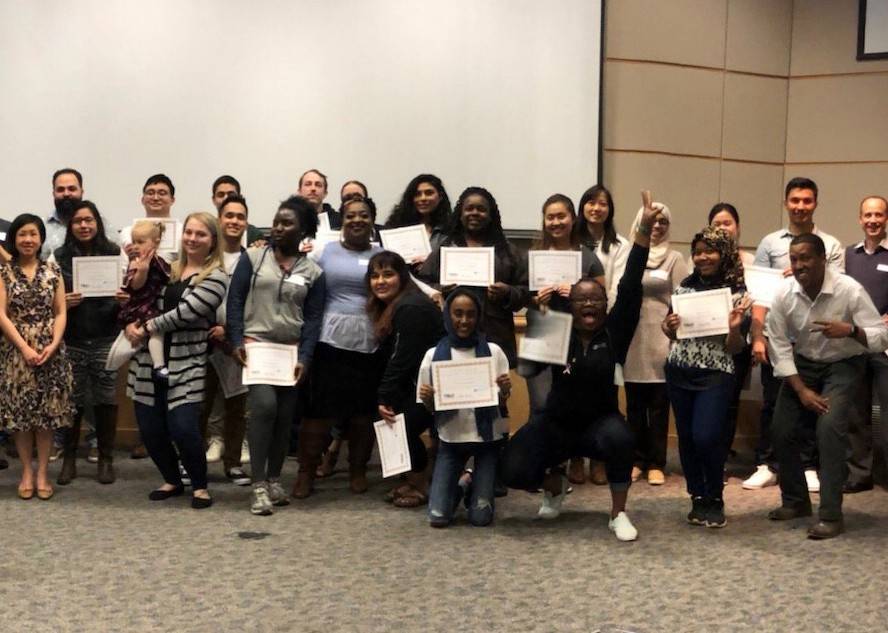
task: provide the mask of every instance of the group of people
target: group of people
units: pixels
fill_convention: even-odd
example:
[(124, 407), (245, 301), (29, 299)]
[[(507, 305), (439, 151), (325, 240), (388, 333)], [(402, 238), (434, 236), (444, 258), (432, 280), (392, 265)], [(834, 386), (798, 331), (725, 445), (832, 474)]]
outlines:
[[(259, 516), (313, 493), (316, 478), (330, 473), (342, 442), (348, 442), (349, 489), (365, 493), (376, 420), (404, 419), (412, 468), (386, 496), (397, 507), (427, 506), (430, 526), (448, 527), (462, 504), (472, 525), (490, 525), (498, 498), (509, 488), (542, 492), (541, 519), (558, 517), (570, 484), (589, 480), (611, 487), (610, 530), (623, 542), (638, 537), (626, 511), (629, 486), (644, 476), (652, 486), (664, 483), (669, 409), (674, 411), (681, 463), (691, 501), (689, 524), (724, 528), (724, 469), (734, 436), (740, 391), (753, 362), (760, 364), (764, 397), (756, 470), (743, 487), (781, 486), (782, 502), (768, 517), (780, 521), (813, 514), (808, 491), (820, 490), (819, 519), (807, 533), (818, 540), (842, 533), (842, 494), (872, 488), (871, 384), (877, 386), (887, 447), (886, 403), (888, 399), (888, 202), (881, 196), (866, 196), (858, 212), (864, 240), (846, 249), (814, 225), (818, 191), (814, 181), (796, 177), (785, 186), (788, 227), (765, 236), (754, 255), (739, 249), (740, 216), (732, 204), (718, 203), (691, 242), (689, 257), (670, 246), (671, 210), (645, 192), (627, 238), (617, 233), (613, 198), (598, 184), (583, 192), (577, 208), (565, 194), (552, 195), (542, 205), (540, 238), (532, 250), (581, 251), (582, 278), (530, 292), (526, 254), (507, 239), (495, 197), (483, 187), (468, 187), (452, 206), (441, 179), (428, 173), (413, 178), (383, 225), (365, 185), (353, 179), (342, 185), (338, 210), (327, 204), (328, 178), (315, 168), (301, 175), (296, 194), (280, 203), (267, 233), (249, 224), (249, 207), (236, 178), (222, 175), (211, 187), (216, 213), (194, 212), (180, 222), (171, 217), (176, 187), (163, 173), (148, 177), (141, 194), (146, 218), (116, 233), (108, 229), (96, 204), (84, 198), (82, 174), (68, 167), (53, 174), (54, 213), (47, 220), (25, 213), (0, 226), (6, 238), (0, 256), (0, 427), (13, 438), (22, 466), (18, 497), (48, 499), (55, 493), (47, 471), (55, 434), (63, 450), (58, 486), (73, 482), (82, 421), (89, 415), (97, 441), (98, 482), (114, 482), (113, 450), (119, 406), (109, 354), (124, 339), (134, 349), (126, 380), (142, 442), (164, 481), (148, 497), (160, 502), (192, 490), (192, 508), (212, 505), (207, 483), (207, 450), (221, 452), (226, 476), (235, 484), (253, 486), (250, 511)], [(490, 357), (495, 368), (499, 405), (437, 411), (432, 367), (439, 361)], [(572, 328), (566, 365), (547, 365), (518, 357), (514, 315), (525, 310), (571, 314)], [(732, 296), (726, 335), (684, 338), (672, 297), (725, 288)], [(239, 383), (238, 377), (256, 341), (299, 346), (293, 386)], [(487, 288), (441, 286), (441, 247), (493, 247), (495, 281)], [(124, 281), (115, 297), (84, 297), (74, 291), (74, 258), (119, 257)], [(380, 230), (423, 225), (433, 250), (409, 261), (379, 245)], [(754, 302), (743, 277), (750, 265), (780, 270), (786, 279), (768, 307)], [(510, 422), (511, 370), (527, 380), (530, 419)], [(280, 476), (292, 442), (298, 454), (299, 472), (289, 493)], [(618, 407), (618, 386), (625, 386), (627, 416)], [(315, 238), (332, 231), (339, 237), (327, 242)], [(163, 237), (175, 231), (175, 249)]]

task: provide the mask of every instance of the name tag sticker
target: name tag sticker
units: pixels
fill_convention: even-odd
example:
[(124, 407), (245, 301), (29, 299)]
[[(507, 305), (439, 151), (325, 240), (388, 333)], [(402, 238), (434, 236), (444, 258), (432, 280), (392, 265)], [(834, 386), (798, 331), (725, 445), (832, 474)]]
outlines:
[(664, 270), (649, 270), (650, 276), (657, 279), (665, 280), (669, 280), (669, 272)]
[(369, 259), (367, 258), (360, 258), (357, 260), (359, 266), (366, 267), (369, 265)]
[(0, 240), (5, 240), (7, 234), (4, 232), (0, 232)]
[(878, 264), (877, 266), (877, 270), (881, 272), (888, 272), (888, 264)]
[(299, 286), (305, 286), (305, 280), (303, 276), (299, 274), (293, 274), (285, 279), (285, 282)]

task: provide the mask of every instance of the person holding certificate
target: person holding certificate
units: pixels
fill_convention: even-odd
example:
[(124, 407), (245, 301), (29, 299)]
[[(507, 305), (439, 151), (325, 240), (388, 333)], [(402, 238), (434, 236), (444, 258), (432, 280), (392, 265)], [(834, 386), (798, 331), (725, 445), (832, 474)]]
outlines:
[[(494, 283), (478, 293), (484, 295), (484, 307), (482, 329), (489, 341), (496, 343), (504, 352), (509, 360), (510, 369), (517, 366), (517, 350), (515, 338), (513, 313), (527, 306), (530, 300), (527, 278), (527, 265), (525, 259), (514, 245), (508, 242), (503, 231), (500, 212), (495, 199), (489, 191), (480, 187), (470, 187), (463, 191), (457, 202), (447, 235), (440, 246), (461, 247), (494, 247)], [(440, 286), (441, 251), (439, 247), (430, 254), (419, 274), (421, 279), (434, 286)]]
[[(119, 303), (114, 296), (86, 297), (75, 291), (73, 283), (73, 258), (119, 256), (120, 248), (106, 237), (102, 215), (92, 202), (85, 200), (78, 202), (70, 219), (64, 243), (53, 255), (61, 270), (65, 284), (67, 316), (64, 339), (73, 370), (74, 384), (73, 398), (76, 409), (72, 428), (68, 429), (65, 439), (62, 467), (57, 480), (58, 485), (68, 485), (76, 476), (76, 455), (80, 437), (81, 424), (87, 404), (92, 403), (98, 451), (98, 482), (111, 485), (116, 478), (113, 466), (113, 450), (117, 424), (116, 372), (103, 368), (109, 351), (121, 328), (117, 321)], [(111, 262), (118, 275), (117, 262)]]
[(179, 457), (193, 487), (192, 509), (205, 509), (213, 504), (207, 488), (207, 468), (204, 444), (200, 434), (199, 423), (204, 393), (209, 329), (214, 322), (216, 311), (225, 297), (228, 279), (223, 266), (220, 231), (216, 217), (206, 212), (196, 212), (186, 217), (178, 256), (171, 269), (170, 281), (158, 299), (160, 314), (143, 322), (134, 320), (125, 327), (126, 336), (135, 347), (155, 332), (164, 334), (164, 348), (169, 374), (167, 380), (158, 380), (154, 375), (151, 357), (145, 348), (140, 349), (130, 362), (127, 394), (134, 402), (136, 418), (145, 446), (165, 482), (149, 494), (149, 500), (160, 501), (182, 495), (185, 486), (179, 468)]
[[(404, 191), (399, 202), (394, 208), (385, 224), (384, 229), (400, 228), (418, 224), (422, 224), (428, 234), (431, 248), (433, 252), (440, 247), (445, 238), (445, 234), (451, 213), (451, 206), (449, 198), (442, 182), (437, 176), (430, 174), (420, 174), (411, 180)], [(410, 263), (418, 268), (424, 260), (418, 259)]]
[(637, 531), (625, 511), (633, 463), (634, 437), (619, 410), (617, 386), (615, 382), (616, 365), (624, 360), (637, 325), (642, 304), (642, 281), (655, 220), (660, 212), (651, 201), (649, 192), (643, 192), (644, 207), (621, 281), (617, 300), (609, 313), (607, 309), (607, 290), (593, 279), (585, 278), (573, 285), (570, 296), (573, 325), (567, 366), (551, 365), (553, 385), (543, 415), (532, 418), (516, 432), (506, 447), (502, 469), (503, 480), (509, 487), (526, 490), (543, 489), (544, 495), (539, 517), (552, 520), (558, 516), (568, 487), (561, 465), (570, 457), (578, 454), (604, 461), (612, 499), (609, 528), (621, 542), (637, 539)]
[[(642, 282), (643, 292), (641, 316), (623, 367), (628, 422), (636, 436), (636, 464), (631, 475), (634, 482), (646, 471), (649, 485), (661, 485), (665, 483), (669, 410), (664, 366), (669, 350), (669, 340), (662, 335), (661, 324), (668, 313), (672, 292), (687, 275), (685, 260), (678, 251), (671, 249), (669, 239), (671, 213), (665, 205), (655, 202), (654, 206), (658, 211), (650, 237), (650, 250)], [(634, 234), (644, 213), (644, 209), (640, 209), (630, 232)]]
[[(542, 237), (532, 245), (532, 251), (579, 251), (581, 259), (581, 276), (594, 278), (603, 285), (607, 284), (604, 269), (594, 251), (581, 243), (576, 213), (572, 200), (563, 194), (554, 194), (545, 201), (542, 208)], [(542, 413), (551, 385), (551, 373), (545, 370), (546, 365), (523, 359), (518, 360), (518, 373), (526, 380), (532, 413)], [(531, 308), (543, 309), (547, 307), (560, 312), (570, 313), (569, 292), (574, 281), (545, 286), (537, 290), (531, 301)], [(568, 474), (569, 482), (580, 484), (585, 483), (584, 460), (576, 457), (571, 459)]]
[(433, 425), (433, 419), (423, 405), (416, 400), (416, 380), (423, 355), (445, 335), (440, 311), (433, 301), (426, 297), (412, 281), (408, 267), (402, 256), (385, 250), (373, 256), (369, 262), (367, 280), (369, 293), (368, 310), (386, 364), (377, 392), (379, 417), (394, 424), (396, 415), (404, 414), (411, 466), (406, 483), (393, 489), (389, 495), (395, 507), (417, 507), (427, 501), (427, 483), (425, 473), (428, 463), (428, 457), (425, 445), (419, 436)]
[[(73, 380), (71, 367), (66, 355), (63, 336), (66, 323), (65, 294), (61, 273), (56, 263), (43, 261), (40, 255), (46, 233), (43, 221), (33, 214), (21, 214), (13, 220), (6, 236), (5, 249), (11, 256), (11, 261), (0, 266), (0, 366), (0, 429), (12, 434), (23, 467), (17, 496), (28, 501), (36, 494), (40, 500), (49, 500), (55, 492), (49, 482), (48, 467), (54, 429), (70, 426), (74, 411), (71, 399)], [(37, 473), (32, 468), (32, 456), (35, 446), (37, 450)]]
[(381, 362), (376, 335), (367, 312), (368, 293), (366, 275), (370, 258), (383, 249), (370, 243), (376, 211), (374, 202), (368, 198), (364, 200), (349, 200), (343, 207), (342, 241), (328, 243), (318, 261), (326, 280), (323, 290), (324, 307), (320, 336), (310, 374), (309, 397), (299, 434), (299, 474), (293, 490), (293, 497), (304, 498), (310, 495), (323, 450), (327, 447), (332, 426), (337, 423), (345, 432), (349, 443), (349, 469), (350, 489), (355, 493), (367, 492), (366, 467), (371, 455), (374, 438), (373, 423), (377, 410), (376, 391), (381, 371)]
[(692, 274), (683, 280), (673, 295), (680, 296), (723, 288), (730, 289), (733, 307), (727, 316), (729, 333), (678, 339), (676, 334), (681, 324), (679, 315), (671, 311), (662, 322), (662, 332), (674, 342), (670, 350), (665, 368), (669, 398), (674, 409), (679, 441), (679, 455), (693, 506), (686, 519), (690, 524), (718, 528), (726, 526), (723, 495), (725, 461), (727, 457), (730, 426), (727, 416), (734, 387), (735, 371), (733, 356), (744, 348), (749, 325), (751, 301), (746, 297), (742, 264), (732, 236), (723, 229), (708, 226), (694, 236), (691, 245), (694, 267)]
[[(505, 402), (511, 391), (508, 361), (502, 349), (494, 343), (488, 342), (481, 329), (483, 305), (475, 292), (466, 288), (457, 288), (449, 295), (444, 308), (444, 327), (447, 335), (426, 352), (419, 369), (418, 396), (429, 411), (434, 413), (435, 425), (440, 441), (429, 496), (429, 522), (431, 527), (442, 528), (450, 524), (461, 496), (465, 498), (469, 522), (476, 526), (488, 526), (493, 520), (497, 468), (501, 448), (508, 431), (508, 420), (502, 417), (499, 404)], [(480, 368), (484, 375), (477, 382), (473, 372), (469, 380), (470, 386), (495, 395), (492, 401), (466, 406), (443, 405), (443, 397), (452, 390), (464, 404), (472, 399), (464, 385), (448, 385), (443, 377), (463, 374), (469, 376), (470, 361), (484, 358), (490, 360), (490, 366)], [(460, 478), (468, 458), (473, 458), (474, 472), (468, 477)], [(436, 371), (436, 364), (454, 363), (455, 372)], [(455, 363), (465, 363), (464, 369)]]
[[(227, 301), (227, 336), (236, 359), (245, 366), (251, 361), (244, 344), (256, 342), (298, 346), (294, 385), (250, 384), (247, 400), (250, 417), (247, 431), (253, 482), (251, 512), (256, 515), (271, 515), (274, 507), (289, 504), (287, 493), (280, 483), (281, 471), (287, 455), (292, 421), (298, 407), (298, 387), (311, 363), (323, 309), (324, 277), (321, 268), (298, 248), (305, 236), (313, 236), (317, 229), (318, 216), (312, 204), (304, 198), (293, 196), (282, 203), (274, 216), (269, 245), (260, 249), (252, 248), (241, 256), (234, 271)], [(300, 474), (307, 467), (300, 462)]]

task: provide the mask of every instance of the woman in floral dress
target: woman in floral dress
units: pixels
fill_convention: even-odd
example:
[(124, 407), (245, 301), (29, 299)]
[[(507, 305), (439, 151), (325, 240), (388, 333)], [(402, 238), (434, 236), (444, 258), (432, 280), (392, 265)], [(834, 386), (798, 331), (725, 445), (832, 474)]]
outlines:
[[(65, 294), (61, 272), (56, 264), (43, 261), (39, 255), (46, 234), (42, 219), (30, 214), (22, 214), (13, 221), (7, 234), (5, 248), (11, 256), (11, 261), (0, 266), (0, 330), (4, 335), (0, 346), (0, 427), (13, 434), (17, 450), (22, 462), (22, 475), (18, 490), (19, 498), (31, 499), (36, 492), (39, 499), (48, 500), (54, 495), (47, 472), (54, 428), (70, 426), (74, 409), (71, 398), (73, 385), (72, 371), (64, 350), (63, 337), (66, 321)], [(31, 457), (36, 441), (38, 460), (35, 478)]]

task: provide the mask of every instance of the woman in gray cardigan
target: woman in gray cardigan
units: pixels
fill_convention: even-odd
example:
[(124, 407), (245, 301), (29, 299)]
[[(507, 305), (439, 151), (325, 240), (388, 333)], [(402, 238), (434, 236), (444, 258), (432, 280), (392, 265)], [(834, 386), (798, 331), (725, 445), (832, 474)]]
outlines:
[(149, 494), (149, 499), (158, 501), (181, 495), (184, 488), (178, 465), (179, 457), (193, 485), (192, 508), (206, 508), (213, 504), (206, 487), (207, 467), (199, 426), (206, 368), (208, 330), (213, 323), (216, 311), (226, 295), (227, 277), (223, 267), (218, 222), (209, 212), (191, 213), (185, 220), (178, 260), (173, 264), (169, 283), (158, 300), (160, 315), (143, 323), (136, 322), (126, 325), (126, 336), (132, 343), (141, 343), (154, 332), (165, 334), (165, 354), (169, 375), (167, 380), (153, 378), (151, 359), (145, 346), (134, 356), (129, 369), (127, 395), (133, 399), (137, 423), (147, 450), (164, 478), (164, 484)]

